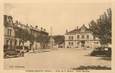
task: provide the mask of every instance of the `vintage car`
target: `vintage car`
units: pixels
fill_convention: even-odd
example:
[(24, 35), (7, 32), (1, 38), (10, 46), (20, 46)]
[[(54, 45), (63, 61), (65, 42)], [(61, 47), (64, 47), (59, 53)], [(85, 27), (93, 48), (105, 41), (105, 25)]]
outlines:
[(15, 49), (6, 49), (8, 50), (4, 50), (4, 58), (13, 58), (21, 56), (24, 56), (24, 52), (23, 51), (19, 51)]
[(111, 51), (112, 53), (111, 48), (112, 47), (100, 47), (96, 48), (92, 51), (90, 55), (93, 56), (100, 56), (107, 57), (111, 57)]

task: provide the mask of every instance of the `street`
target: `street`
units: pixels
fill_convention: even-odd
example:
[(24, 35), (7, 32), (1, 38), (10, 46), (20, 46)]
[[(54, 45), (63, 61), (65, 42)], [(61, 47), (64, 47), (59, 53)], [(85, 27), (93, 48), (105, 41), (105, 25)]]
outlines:
[(5, 59), (4, 63), (5, 67), (5, 69), (22, 69), (22, 71), (25, 67), (26, 70), (52, 70), (65, 69), (76, 68), (80, 66), (92, 66), (92, 65), (96, 66), (101, 65), (99, 66), (104, 66), (111, 67), (111, 61), (109, 60), (105, 60), (100, 57), (96, 57), (88, 56), (88, 54), (92, 51), (90, 50), (81, 49), (71, 48), (57, 48), (59, 49), (55, 49), (47, 51), (36, 53), (26, 53), (24, 57), (14, 58)]

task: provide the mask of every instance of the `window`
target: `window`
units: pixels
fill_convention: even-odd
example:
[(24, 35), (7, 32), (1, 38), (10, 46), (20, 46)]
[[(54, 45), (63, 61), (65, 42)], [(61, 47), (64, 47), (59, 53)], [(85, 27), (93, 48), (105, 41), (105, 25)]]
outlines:
[(71, 42), (71, 45), (73, 45), (73, 42)]
[(17, 40), (15, 40), (15, 45), (17, 45)]
[(93, 36), (94, 40), (96, 39), (95, 35), (94, 38)]
[(87, 39), (89, 39), (89, 35), (87, 35)]
[(12, 30), (10, 29), (8, 29), (8, 33), (7, 33), (10, 37), (11, 35)]
[(9, 35), (9, 33), (10, 29), (7, 30), (7, 35)]
[(84, 39), (84, 35), (82, 35), (82, 39)]
[(79, 39), (79, 35), (77, 35), (77, 39)]
[(98, 42), (95, 42), (95, 44), (98, 44)]
[(12, 31), (10, 28), (9, 35), (11, 35), (11, 31)]
[(73, 40), (73, 36), (71, 36), (71, 40)]
[(71, 44), (69, 41), (69, 46)]
[(6, 40), (6, 45), (8, 45), (9, 40)]
[(73, 36), (69, 36), (69, 40), (73, 40)]
[(69, 45), (73, 45), (73, 42), (69, 42)]
[(69, 41), (71, 37), (69, 35)]

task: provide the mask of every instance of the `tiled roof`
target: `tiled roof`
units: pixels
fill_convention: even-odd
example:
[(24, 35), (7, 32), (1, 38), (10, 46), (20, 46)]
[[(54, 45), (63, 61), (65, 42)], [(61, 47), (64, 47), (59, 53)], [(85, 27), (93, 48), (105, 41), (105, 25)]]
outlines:
[[(78, 33), (82, 33), (91, 32), (85, 25), (83, 25), (79, 28), (75, 29), (65, 33), (67, 34), (65, 35), (73, 35)], [(82, 31), (83, 30), (85, 31)]]

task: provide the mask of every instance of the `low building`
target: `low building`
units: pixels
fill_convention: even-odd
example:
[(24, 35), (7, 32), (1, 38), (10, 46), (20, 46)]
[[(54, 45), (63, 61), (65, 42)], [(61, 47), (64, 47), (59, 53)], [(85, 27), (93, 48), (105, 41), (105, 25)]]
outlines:
[(99, 38), (95, 37), (92, 32), (93, 31), (88, 30), (90, 29), (88, 28), (84, 25), (82, 25), (79, 29), (78, 27), (75, 29), (70, 31), (66, 31), (65, 38), (65, 48), (92, 48), (100, 46), (100, 43)]

